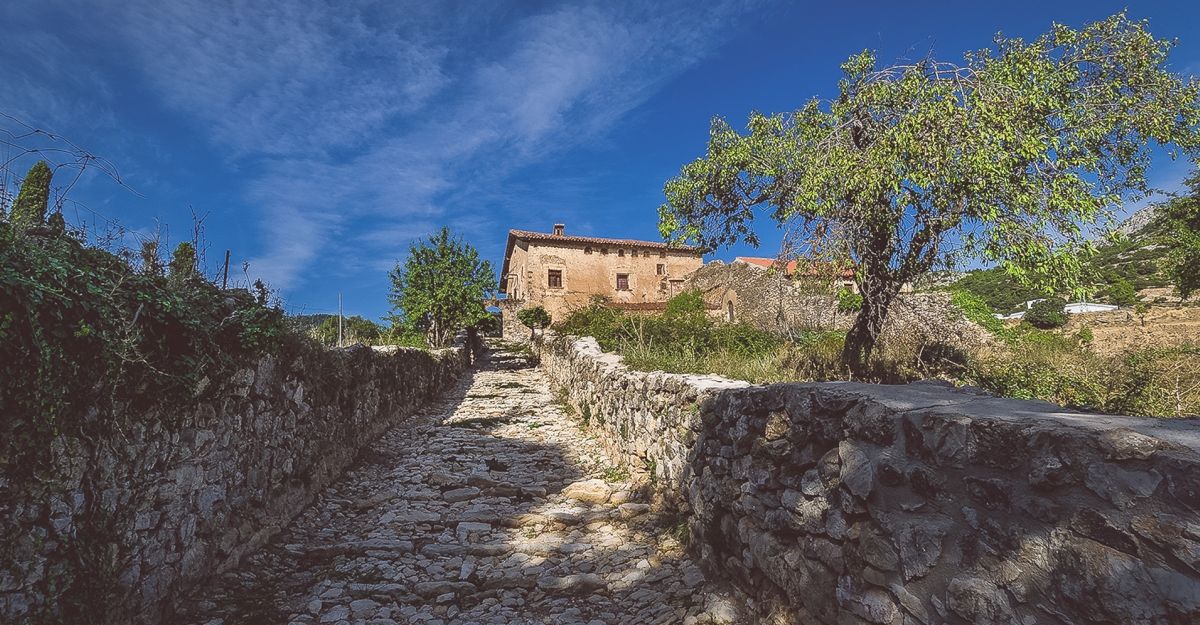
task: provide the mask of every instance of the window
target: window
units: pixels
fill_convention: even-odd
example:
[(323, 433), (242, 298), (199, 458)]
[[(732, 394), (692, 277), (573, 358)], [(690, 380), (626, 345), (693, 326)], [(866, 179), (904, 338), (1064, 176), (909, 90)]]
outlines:
[(617, 274), (616, 278), (617, 290), (620, 291), (629, 291), (629, 278), (628, 274)]
[(562, 270), (550, 269), (552, 270), (548, 270), (548, 288), (562, 288)]
[(619, 257), (623, 257), (625, 256), (625, 252), (623, 249), (619, 249), (621, 250), (618, 250), (618, 255)]
[(606, 255), (608, 254), (608, 249), (604, 247), (603, 247), (601, 248), (600, 249), (600, 253)]
[(588, 246), (586, 248), (585, 246), (584, 253), (587, 254), (593, 254), (592, 247)]
[(660, 251), (659, 256), (661, 258), (666, 258), (666, 251), (664, 250), (662, 251)]
[(649, 250), (644, 250), (643, 253), (643, 258), (646, 258), (650, 257), (650, 253)]
[(682, 290), (683, 284), (683, 280), (679, 279), (680, 280), (670, 280), (670, 293), (673, 295), (679, 294)]
[(665, 275), (666, 271), (665, 270), (665, 264), (660, 263), (656, 265), (656, 271), (657, 275)]
[(735, 314), (734, 305), (733, 301), (728, 301), (726, 307), (726, 321), (731, 323), (735, 321)]

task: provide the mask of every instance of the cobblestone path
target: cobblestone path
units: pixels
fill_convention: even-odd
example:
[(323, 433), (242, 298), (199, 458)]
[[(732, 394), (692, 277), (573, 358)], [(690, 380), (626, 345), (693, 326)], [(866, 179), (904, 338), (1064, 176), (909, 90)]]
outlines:
[(573, 419), (554, 404), (546, 377), (517, 354), (494, 353), (491, 360), (422, 414), (388, 433), (366, 450), (356, 465), (267, 546), (244, 559), (241, 566), (204, 587), (185, 604), (186, 614), (177, 622), (204, 625), (336, 624), (349, 625), (519, 623), (612, 624), (733, 622), (732, 606), (713, 591), (674, 537), (670, 523), (649, 514), (647, 505), (636, 502), (633, 488)]

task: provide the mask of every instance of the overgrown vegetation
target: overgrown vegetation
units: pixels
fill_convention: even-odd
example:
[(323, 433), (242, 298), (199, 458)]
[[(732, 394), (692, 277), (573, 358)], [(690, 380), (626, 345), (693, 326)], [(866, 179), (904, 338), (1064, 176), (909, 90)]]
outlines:
[(529, 329), (532, 337), (537, 330), (549, 326), (551, 322), (551, 318), (547, 311), (541, 306), (534, 306), (519, 310), (517, 313), (518, 320)]
[[(1041, 399), (1076, 408), (1131, 415), (1168, 417), (1200, 414), (1200, 349), (1196, 345), (1143, 349), (1112, 357), (1097, 355), (1087, 348), (1094, 338), (1088, 327), (1071, 334), (1039, 329), (1028, 323), (1009, 325), (995, 318), (983, 299), (967, 291), (952, 291), (951, 302), (965, 317), (988, 330), (997, 339), (990, 345), (970, 352), (952, 345), (929, 343), (911, 335), (893, 336), (882, 343), (865, 375), (854, 374), (842, 359), (843, 332), (805, 331), (788, 340), (744, 325), (722, 323), (705, 315), (701, 294), (688, 291), (672, 299), (663, 315), (635, 315), (608, 307), (601, 299), (573, 313), (555, 328), (564, 333), (593, 336), (605, 350), (621, 354), (628, 365), (636, 369), (688, 373), (709, 373), (756, 382), (858, 380), (896, 384), (934, 376), (960, 384), (974, 384), (999, 395), (1024, 399)], [(585, 423), (592, 419), (588, 405), (581, 406)], [(1046, 306), (1061, 313), (1062, 300)]]
[[(0, 466), (25, 471), (50, 458), (49, 440), (60, 434), (97, 433), (111, 426), (121, 413), (144, 414), (153, 407), (184, 403), (215, 389), (214, 380), (282, 347), (287, 331), (281, 310), (271, 304), (268, 290), (259, 283), (255, 294), (242, 290), (221, 291), (195, 271), (195, 250), (189, 243), (178, 246), (165, 276), (155, 247), (153, 262), (132, 263), (132, 255), (121, 256), (84, 244), (78, 236), (46, 226), (46, 192), (27, 193), (22, 189), (19, 213), (14, 206), (13, 219), (0, 222)], [(50, 184), (48, 178), (36, 181), (39, 189)], [(45, 164), (38, 163), (31, 175), (37, 174)]]

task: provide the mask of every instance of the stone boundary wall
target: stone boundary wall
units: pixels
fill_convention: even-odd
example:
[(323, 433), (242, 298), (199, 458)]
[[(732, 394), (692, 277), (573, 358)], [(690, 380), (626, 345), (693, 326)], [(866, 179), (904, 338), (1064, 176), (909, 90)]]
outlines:
[(283, 527), (354, 460), (360, 449), (446, 388), (468, 368), (473, 354), (465, 346), (431, 352), (413, 349), (378, 350), (357, 346), (338, 350), (304, 352), (285, 361), (271, 357), (218, 382), (195, 403), (169, 415), (148, 414), (129, 419), (123, 431), (104, 440), (56, 439), (51, 469), (26, 478), (0, 475), (0, 623), (170, 623), (173, 600), (195, 583), (235, 565), (242, 555), (260, 546)]
[(1010, 400), (935, 383), (888, 386), (845, 383), (749, 385), (709, 378), (629, 371), (616, 356), (601, 353), (594, 340), (548, 335), (536, 344), (547, 373), (608, 444), (629, 465), (653, 463), (661, 489), (670, 490), (688, 519), (693, 549), (709, 572), (738, 586), (762, 622), (895, 625), (1167, 624), (1200, 623), (1200, 421), (1155, 420), (1076, 413), (1042, 402)]

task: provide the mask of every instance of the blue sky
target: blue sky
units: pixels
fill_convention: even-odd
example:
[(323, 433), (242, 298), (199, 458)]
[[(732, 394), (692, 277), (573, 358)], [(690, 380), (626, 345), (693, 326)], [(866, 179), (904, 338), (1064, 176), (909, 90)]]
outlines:
[[(684, 163), (702, 154), (710, 118), (721, 114), (740, 126), (751, 110), (782, 111), (834, 93), (841, 60), (865, 48), (876, 49), (883, 61), (933, 54), (949, 61), (989, 43), (996, 32), (1033, 38), (1057, 21), (1077, 26), (1129, 6), (1131, 17), (1149, 19), (1155, 35), (1180, 39), (1172, 69), (1191, 76), (1200, 73), (1200, 2), (861, 2), (856, 4), (756, 2), (367, 2), (172, 0), (10, 0), (0, 5), (0, 111), (62, 135), (115, 163), (128, 189), (93, 170), (71, 189), (66, 217), (99, 233), (115, 221), (129, 230), (121, 241), (132, 246), (162, 224), (171, 243), (190, 238), (192, 213), (204, 215), (210, 272), (230, 248), (234, 278), (262, 277), (278, 290), (290, 312), (331, 312), (342, 292), (347, 312), (376, 318), (386, 313), (387, 271), (404, 257), (410, 241), (446, 223), (499, 267), (508, 228), (544, 230), (561, 220), (571, 233), (657, 239), (655, 210), (662, 200), (662, 185)], [(1153, 184), (1174, 190), (1189, 166), (1159, 159), (1150, 175)], [(772, 224), (761, 221), (762, 255), (772, 255), (780, 237)], [(726, 259), (753, 249), (718, 250), (712, 257)]]

